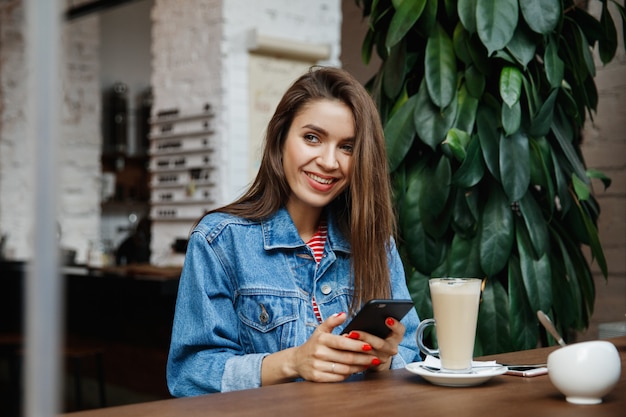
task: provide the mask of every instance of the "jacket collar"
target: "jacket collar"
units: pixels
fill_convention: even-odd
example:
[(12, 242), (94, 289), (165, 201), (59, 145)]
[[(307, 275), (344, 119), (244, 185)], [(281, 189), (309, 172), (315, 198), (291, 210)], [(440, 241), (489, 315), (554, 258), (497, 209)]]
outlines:
[[(297, 248), (305, 245), (298, 232), (286, 208), (283, 206), (275, 213), (267, 219), (262, 221), (262, 225), (264, 238), (264, 246), (265, 250), (270, 250), (278, 248)], [(350, 245), (343, 235), (340, 231), (333, 213), (327, 212), (328, 226), (328, 231), (327, 244), (330, 250), (350, 253)]]

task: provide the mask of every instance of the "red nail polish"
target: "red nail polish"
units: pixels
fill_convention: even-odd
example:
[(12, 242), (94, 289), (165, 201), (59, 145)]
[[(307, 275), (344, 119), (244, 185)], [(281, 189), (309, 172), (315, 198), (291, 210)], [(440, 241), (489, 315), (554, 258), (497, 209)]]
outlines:
[(348, 334), (348, 336), (349, 338), (354, 339), (355, 339), (355, 340), (360, 338), (360, 334), (356, 332), (353, 331)]
[(393, 326), (395, 323), (394, 319), (392, 318), (387, 318), (386, 322), (388, 326)]
[(371, 363), (373, 366), (377, 366), (381, 364), (381, 362), (378, 358), (374, 358), (371, 362)]
[(372, 346), (368, 344), (364, 344), (362, 347), (362, 350), (365, 351), (370, 351), (372, 350)]

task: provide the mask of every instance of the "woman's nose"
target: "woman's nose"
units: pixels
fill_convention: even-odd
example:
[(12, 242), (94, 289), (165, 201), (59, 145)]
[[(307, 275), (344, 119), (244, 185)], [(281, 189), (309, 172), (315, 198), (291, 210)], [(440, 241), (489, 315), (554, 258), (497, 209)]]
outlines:
[(337, 158), (336, 151), (331, 147), (327, 147), (322, 149), (320, 154), (317, 159), (318, 164), (323, 168), (328, 171), (333, 170), (339, 168), (339, 162)]

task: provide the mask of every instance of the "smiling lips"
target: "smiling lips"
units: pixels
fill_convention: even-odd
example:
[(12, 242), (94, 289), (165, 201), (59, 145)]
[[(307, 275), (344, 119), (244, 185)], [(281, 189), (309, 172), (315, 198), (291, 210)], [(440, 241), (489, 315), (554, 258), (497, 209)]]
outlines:
[(333, 185), (339, 179), (332, 177), (322, 177), (318, 175), (314, 174), (310, 172), (304, 172), (309, 180), (309, 182), (313, 188), (319, 191), (327, 191), (331, 189)]

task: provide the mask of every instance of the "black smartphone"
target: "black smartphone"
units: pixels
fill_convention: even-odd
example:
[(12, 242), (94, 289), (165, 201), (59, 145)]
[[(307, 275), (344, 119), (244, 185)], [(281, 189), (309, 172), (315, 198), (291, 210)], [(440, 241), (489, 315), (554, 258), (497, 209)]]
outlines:
[(541, 366), (508, 366), (508, 370), (505, 374), (526, 377), (530, 377), (547, 374), (548, 372), (547, 367)]
[(412, 300), (396, 299), (382, 300), (384, 299), (375, 299), (367, 302), (345, 328), (342, 333), (346, 334), (352, 331), (361, 331), (366, 332), (381, 338), (386, 338), (391, 331), (384, 322), (389, 316), (399, 321), (408, 313), (413, 306)]

